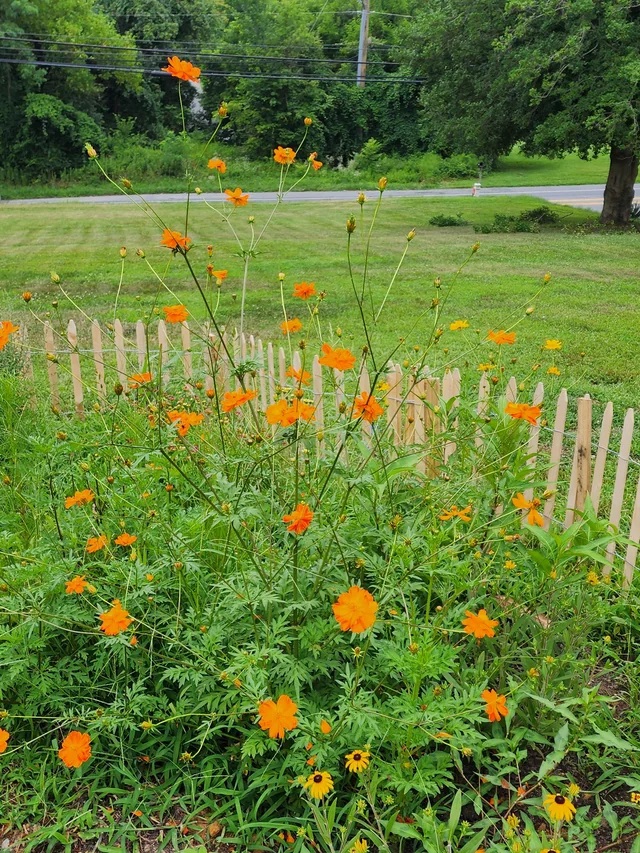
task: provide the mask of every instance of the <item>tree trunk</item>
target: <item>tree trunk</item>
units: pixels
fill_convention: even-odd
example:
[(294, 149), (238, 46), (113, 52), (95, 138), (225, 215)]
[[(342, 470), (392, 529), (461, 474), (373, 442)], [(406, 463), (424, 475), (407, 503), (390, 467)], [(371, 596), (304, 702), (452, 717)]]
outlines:
[(638, 154), (631, 149), (623, 149), (612, 146), (610, 156), (610, 166), (604, 194), (604, 204), (600, 220), (602, 224), (617, 226), (629, 226), (631, 208), (634, 198), (634, 185), (638, 172), (639, 161)]

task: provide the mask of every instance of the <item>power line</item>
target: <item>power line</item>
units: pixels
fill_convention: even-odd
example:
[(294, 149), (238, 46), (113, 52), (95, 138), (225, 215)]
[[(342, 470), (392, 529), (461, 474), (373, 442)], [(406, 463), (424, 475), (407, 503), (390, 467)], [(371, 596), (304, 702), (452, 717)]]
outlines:
[[(134, 74), (145, 74), (153, 76), (168, 76), (161, 69), (137, 68), (130, 66), (98, 65), (80, 64), (57, 61), (20, 59), (0, 56), (0, 64), (28, 65), (33, 66), (71, 68), (93, 71), (115, 71)], [(229, 78), (287, 80), (355, 83), (352, 77), (311, 75), (273, 74), (254, 73), (235, 71), (215, 71), (201, 70), (201, 77), (222, 77)], [(368, 77), (369, 82), (419, 84), (426, 82), (425, 78), (405, 78), (385, 76), (383, 77)]]
[[(103, 45), (81, 42), (70, 42), (47, 39), (6, 36), (0, 36), (0, 42), (19, 42), (35, 51), (65, 52), (59, 48), (87, 48), (91, 51), (103, 52), (108, 51), (114, 54), (122, 52), (134, 52), (142, 55), (157, 56), (164, 55), (168, 52), (158, 48), (150, 48), (129, 46)], [(216, 52), (201, 49), (189, 52), (195, 56), (205, 58), (242, 59), (248, 59), (272, 62), (300, 62), (342, 64), (357, 64), (360, 60), (341, 57), (330, 58), (324, 57), (279, 56), (245, 53), (241, 54), (222, 52)], [(399, 65), (398, 61), (374, 61), (371, 64)], [(52, 45), (44, 49), (33, 44), (34, 40), (43, 45)], [(20, 48), (7, 46), (1, 49), (16, 51)]]

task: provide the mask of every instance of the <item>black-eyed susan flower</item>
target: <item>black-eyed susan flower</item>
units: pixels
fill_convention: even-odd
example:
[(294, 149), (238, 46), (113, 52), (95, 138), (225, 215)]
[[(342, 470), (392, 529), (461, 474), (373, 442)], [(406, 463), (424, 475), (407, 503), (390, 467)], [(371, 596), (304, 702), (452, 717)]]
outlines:
[(543, 805), (552, 821), (571, 821), (575, 815), (576, 809), (572, 802), (566, 797), (561, 794), (548, 794), (543, 801)]
[(331, 774), (325, 771), (317, 771), (309, 775), (304, 785), (308, 790), (311, 797), (315, 799), (322, 799), (333, 789), (334, 783)]
[(362, 750), (355, 750), (350, 753), (345, 755), (345, 765), (347, 769), (352, 772), (359, 773), (367, 769), (370, 761), (370, 752)]

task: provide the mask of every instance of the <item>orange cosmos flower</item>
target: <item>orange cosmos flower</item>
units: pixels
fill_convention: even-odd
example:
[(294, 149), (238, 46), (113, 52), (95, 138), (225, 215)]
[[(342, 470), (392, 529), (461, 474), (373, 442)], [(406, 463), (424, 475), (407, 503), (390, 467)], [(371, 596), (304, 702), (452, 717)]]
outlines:
[(535, 498), (531, 500), (527, 500), (523, 493), (519, 493), (512, 499), (512, 503), (517, 509), (528, 510), (527, 519), (527, 523), (533, 526), (544, 527), (544, 519), (538, 508), (541, 504), (540, 500)]
[(265, 414), (268, 423), (272, 425), (280, 424), (283, 428), (290, 426), (298, 420), (310, 421), (314, 417), (315, 407), (300, 400), (295, 399), (290, 406), (285, 400), (281, 400), (267, 407)]
[(4, 349), (9, 340), (11, 334), (19, 331), (19, 327), (15, 326), (9, 321), (0, 321), (0, 350)]
[(313, 169), (316, 171), (320, 170), (323, 166), (323, 162), (316, 159), (314, 159), (311, 164)]
[(149, 372), (140, 373), (134, 374), (129, 378), (129, 384), (131, 389), (137, 388), (143, 385), (150, 383), (152, 380), (152, 374)]
[(235, 190), (225, 189), (224, 191), (228, 201), (232, 203), (234, 207), (246, 206), (250, 197), (249, 194), (243, 194), (241, 188), (236, 188)]
[(294, 284), (293, 296), (303, 300), (307, 300), (316, 294), (315, 284), (312, 282), (302, 282)]
[(188, 433), (191, 426), (197, 426), (203, 421), (204, 415), (200, 413), (173, 410), (168, 413), (169, 421), (176, 425), (177, 432), (180, 436), (184, 436)]
[(342, 631), (350, 631), (354, 633), (361, 633), (372, 627), (376, 619), (376, 614), (379, 605), (368, 591), (358, 586), (353, 586), (346, 592), (342, 593), (332, 607), (336, 619)]
[(181, 232), (168, 229), (164, 229), (162, 234), (161, 243), (162, 246), (169, 248), (175, 252), (181, 249), (184, 252), (188, 251), (193, 241), (189, 237), (181, 235)]
[(321, 347), (323, 355), (319, 359), (319, 364), (342, 371), (350, 369), (355, 365), (356, 358), (348, 349), (342, 348), (333, 348), (325, 343)]
[(291, 320), (287, 320), (282, 322), (280, 326), (281, 330), (284, 335), (293, 334), (301, 330), (302, 328), (302, 322), (297, 318), (292, 318)]
[(327, 735), (332, 731), (332, 727), (330, 723), (326, 720), (322, 719), (320, 723), (320, 729), (322, 733), (322, 734)]
[(548, 374), (554, 376), (560, 376), (560, 371), (558, 367), (554, 365), (553, 365), (548, 368), (547, 373)]
[(226, 279), (228, 275), (228, 270), (218, 270), (210, 269), (210, 276), (215, 277), (218, 284), (222, 283)]
[(366, 421), (372, 423), (385, 411), (379, 404), (370, 392), (363, 391), (354, 401), (354, 405), (353, 418), (361, 418)]
[(314, 517), (313, 511), (304, 503), (298, 503), (295, 509), (289, 514), (285, 515), (282, 519), (284, 523), (288, 525), (287, 530), (297, 535), (301, 534), (306, 531)]
[(179, 305), (166, 306), (162, 309), (165, 314), (165, 320), (169, 323), (180, 323), (186, 321), (188, 317), (188, 313), (186, 308), (184, 305), (178, 304)]
[(225, 173), (227, 168), (225, 162), (221, 159), (217, 158), (213, 158), (208, 161), (208, 168), (217, 171), (221, 174)]
[(278, 146), (278, 147), (274, 149), (274, 161), (279, 164), (284, 165), (288, 165), (294, 162), (295, 158), (295, 151), (289, 147)]
[(505, 413), (515, 419), (522, 419), (528, 421), (531, 425), (535, 425), (541, 413), (541, 406), (534, 406), (524, 403), (515, 403), (509, 402), (505, 409)]
[(562, 342), (557, 339), (548, 339), (545, 341), (544, 348), (546, 350), (561, 350), (562, 346)]
[(68, 768), (78, 768), (91, 757), (91, 738), (89, 734), (76, 731), (71, 731), (64, 739), (61, 747), (58, 752), (58, 756)]
[(68, 509), (77, 505), (81, 506), (89, 503), (94, 500), (95, 496), (93, 492), (89, 489), (83, 489), (85, 490), (76, 491), (72, 496), (65, 498), (65, 508)]
[(516, 337), (515, 332), (508, 332), (502, 329), (496, 332), (492, 330), (488, 331), (487, 339), (498, 345), (511, 344), (515, 343)]
[(494, 689), (489, 690), (487, 689), (482, 692), (481, 697), (486, 703), (485, 710), (488, 717), (491, 722), (496, 722), (500, 721), (501, 717), (506, 717), (509, 712), (506, 703), (506, 697), (503, 695), (498, 695)]
[(257, 392), (254, 390), (243, 391), (241, 387), (234, 391), (226, 392), (223, 396), (221, 403), (221, 407), (223, 412), (227, 413), (232, 410), (243, 405), (257, 396)]
[(108, 543), (108, 539), (106, 535), (102, 534), (96, 537), (89, 537), (87, 541), (86, 548), (87, 553), (94, 553), (106, 547)]
[(489, 618), (485, 609), (480, 609), (476, 615), (471, 611), (465, 611), (465, 617), (462, 621), (465, 633), (472, 635), (479, 639), (486, 637), (490, 638), (495, 636), (494, 628), (499, 624), (499, 620), (493, 620)]
[(7, 730), (0, 728), (0, 753), (4, 753), (6, 751), (7, 747), (8, 740), (10, 739), (10, 734)]
[(290, 366), (286, 372), (286, 376), (294, 378), (299, 384), (308, 384), (311, 379), (311, 374), (307, 371), (301, 369), (299, 370), (292, 366)]
[(128, 533), (124, 532), (114, 539), (115, 544), (123, 547), (127, 547), (131, 546), (136, 542), (138, 537)]
[(76, 576), (65, 583), (65, 590), (66, 594), (82, 594), (87, 587), (91, 586), (86, 581), (84, 576)]
[(452, 322), (449, 327), (451, 331), (456, 331), (468, 328), (470, 324), (465, 320), (457, 320)]
[(284, 738), (286, 731), (290, 731), (296, 728), (298, 724), (298, 719), (294, 716), (298, 709), (297, 705), (287, 694), (282, 694), (275, 703), (271, 698), (260, 703), (258, 707), (258, 712), (260, 716), (259, 725), (262, 730), (267, 731), (270, 738)]
[(168, 66), (161, 69), (172, 76), (184, 81), (193, 83), (197, 82), (201, 74), (201, 69), (195, 66), (190, 62), (180, 59), (176, 56), (168, 57)]
[(103, 622), (100, 628), (106, 635), (114, 636), (126, 630), (133, 620), (129, 615), (128, 611), (123, 609), (119, 600), (115, 598), (111, 610), (99, 615), (99, 619)]
[(439, 517), (440, 520), (446, 521), (454, 518), (458, 518), (462, 521), (468, 523), (471, 521), (470, 514), (472, 507), (468, 504), (466, 508), (458, 509), (457, 505), (452, 505), (449, 510), (444, 510)]

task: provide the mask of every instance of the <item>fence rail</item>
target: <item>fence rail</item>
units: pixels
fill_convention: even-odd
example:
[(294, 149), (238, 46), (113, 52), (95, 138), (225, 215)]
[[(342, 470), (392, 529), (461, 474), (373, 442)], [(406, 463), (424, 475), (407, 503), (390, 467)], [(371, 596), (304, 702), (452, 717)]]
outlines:
[[(339, 411), (346, 398), (343, 374), (335, 369), (327, 381), (316, 354), (309, 362), (308, 351), (289, 350), (247, 335), (225, 337), (222, 342), (206, 328), (194, 335), (186, 322), (180, 324), (179, 342), (173, 342), (163, 319), (153, 327), (138, 320), (127, 333), (119, 319), (105, 328), (93, 320), (90, 329), (90, 346), (80, 347), (76, 322), (70, 319), (64, 334), (55, 331), (48, 321), (44, 323), (44, 348), (31, 348), (25, 328), (21, 333), (27, 375), (32, 376), (45, 365), (52, 407), (66, 412), (72, 400), (74, 414), (83, 419), (87, 402), (98, 405), (106, 401), (109, 389), (117, 382), (127, 389), (133, 374), (147, 370), (168, 383), (174, 370), (190, 390), (200, 387), (220, 394), (237, 386), (232, 362), (246, 364), (245, 384), (257, 392), (258, 409), (263, 411), (276, 400), (280, 389), (296, 385), (287, 372), (289, 368), (310, 372), (309, 398), (313, 397), (315, 425), (321, 433), (330, 408)], [(547, 530), (559, 506), (564, 506), (564, 527), (571, 525), (589, 497), (596, 512), (627, 537), (628, 543), (621, 553), (611, 544), (603, 571), (606, 576), (620, 560), (626, 586), (631, 583), (638, 556), (640, 533), (640, 465), (631, 455), (635, 416), (633, 408), (625, 413), (618, 449), (611, 447), (614, 418), (613, 403), (606, 403), (597, 436), (589, 394), (576, 400), (575, 409), (564, 388), (553, 401), (546, 401), (546, 419), (530, 427), (527, 455), (533, 478), (544, 454), (547, 496), (542, 511)], [(456, 368), (442, 375), (416, 379), (396, 364), (388, 364), (381, 379), (386, 383), (386, 419), (395, 446), (423, 446), (426, 450), (417, 467), (430, 477), (436, 476), (456, 452), (457, 411), (461, 392), (461, 374)], [(487, 415), (491, 399), (491, 383), (484, 373), (478, 384), (477, 414)], [(363, 366), (358, 379), (359, 391), (371, 391), (371, 378)], [(506, 385), (507, 401), (517, 402), (518, 386), (513, 376)], [(539, 382), (533, 393), (533, 405), (545, 404), (545, 389)], [(476, 447), (481, 449), (484, 441), (480, 426), (475, 437)], [(575, 433), (566, 430), (569, 416), (576, 424)], [(524, 493), (529, 501), (535, 496), (531, 486)], [(372, 426), (363, 420), (363, 429), (370, 434)], [(317, 441), (318, 452), (322, 453), (324, 443)], [(541, 438), (545, 440), (545, 453), (541, 454)]]

